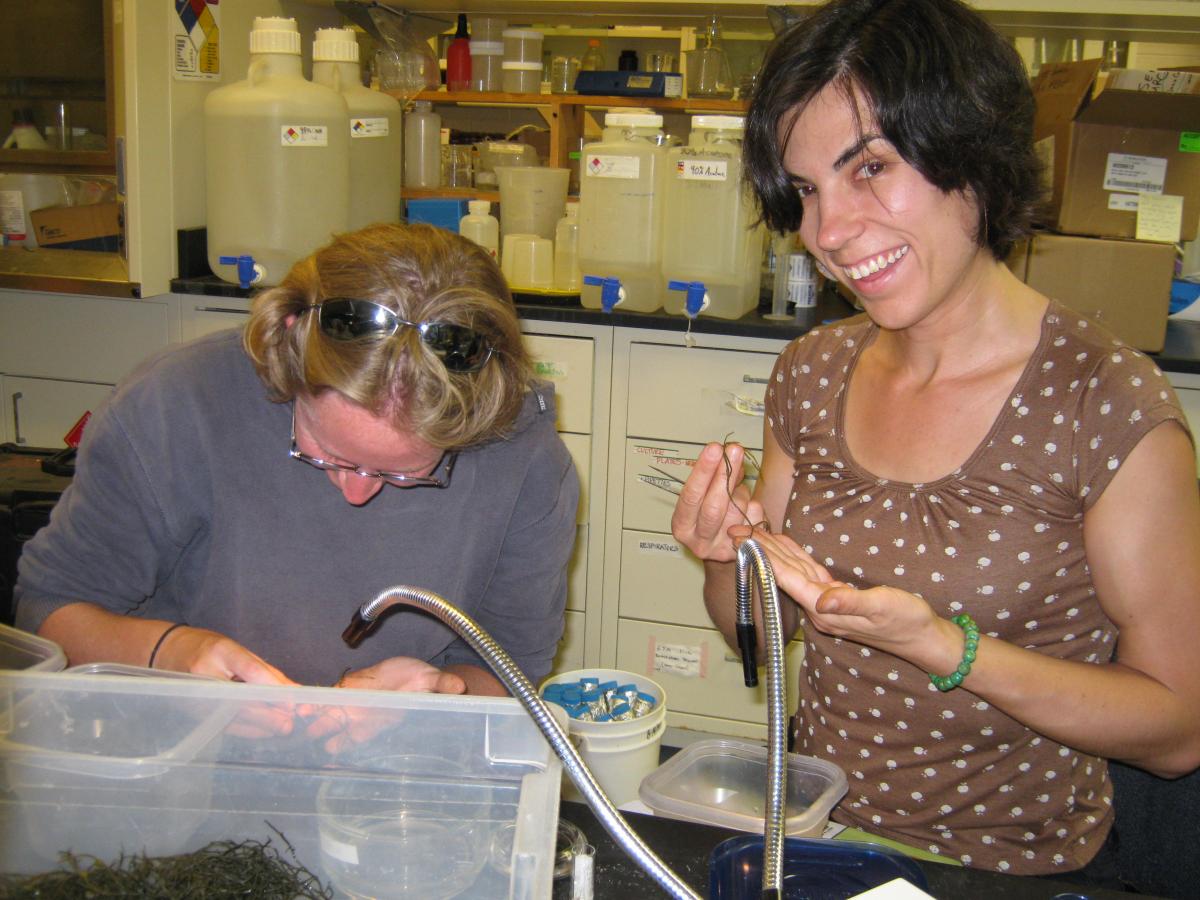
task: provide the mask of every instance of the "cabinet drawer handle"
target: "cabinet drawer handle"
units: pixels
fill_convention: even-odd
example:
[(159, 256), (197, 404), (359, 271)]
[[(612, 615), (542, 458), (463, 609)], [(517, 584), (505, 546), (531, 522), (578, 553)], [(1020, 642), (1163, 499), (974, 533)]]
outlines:
[(12, 395), (12, 403), (14, 430), (14, 442), (19, 445), (26, 445), (26, 439), (22, 437), (20, 432), (19, 403), (23, 396), (22, 392), (14, 392)]
[(233, 308), (206, 306), (195, 306), (194, 310), (198, 312), (225, 313), (230, 314), (249, 315), (248, 310)]

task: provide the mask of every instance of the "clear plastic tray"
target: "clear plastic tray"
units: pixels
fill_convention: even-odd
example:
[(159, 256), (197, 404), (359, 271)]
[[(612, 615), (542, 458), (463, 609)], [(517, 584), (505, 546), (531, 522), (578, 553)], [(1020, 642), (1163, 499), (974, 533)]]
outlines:
[(402, 878), (424, 898), (439, 897), (441, 889), (461, 886), (463, 897), (517, 897), (550, 900), (561, 768), (557, 758), (517, 700), (311, 687), (252, 685), (190, 677), (128, 677), (139, 669), (105, 664), (90, 674), (0, 672), (0, 719), (9, 725), (0, 742), (0, 871), (20, 875), (59, 869), (62, 850), (111, 862), (121, 854), (164, 856), (193, 852), (216, 840), (270, 842), (340, 891), (366, 896), (385, 896)]
[[(655, 814), (665, 817), (714, 825), (761, 834), (764, 827), (764, 814), (767, 752), (766, 747), (732, 739), (718, 739), (697, 742), (683, 749), (641, 781), (639, 797)], [(788, 754), (787, 779), (786, 835), (817, 838), (823, 832), (832, 809), (847, 791), (846, 776), (839, 767), (826, 761), (797, 754)]]

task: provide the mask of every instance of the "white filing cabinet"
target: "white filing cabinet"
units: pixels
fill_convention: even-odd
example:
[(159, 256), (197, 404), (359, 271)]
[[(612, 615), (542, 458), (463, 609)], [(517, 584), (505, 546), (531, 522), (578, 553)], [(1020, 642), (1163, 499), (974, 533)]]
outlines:
[(608, 430), (608, 404), (612, 329), (600, 326), (562, 325), (547, 322), (526, 320), (522, 322), (527, 347), (534, 361), (537, 377), (554, 383), (557, 412), (557, 428), (575, 463), (581, 483), (575, 549), (571, 560), (565, 629), (553, 670), (561, 672), (599, 664), (599, 644), (603, 566), (604, 505), (591, 502), (597, 491), (602, 498), (607, 467), (604, 451)]
[(169, 298), (131, 300), (25, 291), (0, 291), (0, 388), (3, 392), (2, 432), (4, 440), (29, 446), (62, 447), (64, 436), (84, 413), (94, 409), (110, 393), (112, 386), (146, 356), (178, 339), (177, 321)]
[[(613, 434), (610, 438), (606, 602), (605, 652), (618, 668), (644, 674), (662, 684), (667, 696), (670, 726), (759, 738), (766, 734), (765, 676), (755, 690), (744, 687), (741, 662), (711, 623), (703, 602), (703, 567), (669, 532), (676, 497), (664, 488), (686, 479), (700, 450), (709, 441), (735, 441), (755, 451), (762, 449), (764, 393), (775, 359), (785, 342), (696, 335), (695, 346), (685, 347), (677, 334), (619, 328), (614, 354)], [(794, 699), (803, 645), (793, 642), (788, 649), (788, 692)]]

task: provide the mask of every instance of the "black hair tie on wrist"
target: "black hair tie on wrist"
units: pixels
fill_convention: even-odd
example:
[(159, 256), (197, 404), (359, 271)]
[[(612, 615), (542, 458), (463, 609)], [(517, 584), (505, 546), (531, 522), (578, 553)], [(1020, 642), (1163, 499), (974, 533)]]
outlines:
[(167, 637), (178, 628), (187, 627), (187, 622), (179, 622), (169, 626), (160, 636), (157, 641), (152, 650), (147, 664), (147, 668), (153, 669), (155, 664), (156, 658)]

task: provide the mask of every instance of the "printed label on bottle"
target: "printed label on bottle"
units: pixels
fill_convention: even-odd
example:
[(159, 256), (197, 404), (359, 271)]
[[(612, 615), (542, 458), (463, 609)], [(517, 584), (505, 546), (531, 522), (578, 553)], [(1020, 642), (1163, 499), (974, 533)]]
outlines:
[(728, 180), (728, 160), (693, 160), (681, 158), (676, 165), (676, 177), (685, 180), (712, 181), (722, 182)]
[(389, 120), (385, 117), (360, 117), (351, 119), (351, 138), (380, 138), (388, 136), (390, 131)]
[(1110, 153), (1107, 157), (1103, 189), (1112, 191), (1163, 193), (1167, 167), (1167, 160), (1163, 158), (1126, 154)]
[(590, 155), (587, 160), (586, 174), (590, 177), (626, 179), (637, 179), (640, 175), (640, 156)]
[(24, 241), (26, 237), (23, 195), (21, 191), (2, 190), (0, 194), (0, 231), (8, 240), (17, 241)]
[(298, 146), (323, 147), (328, 145), (328, 130), (326, 126), (306, 125), (282, 125), (281, 130), (281, 145), (287, 147)]

